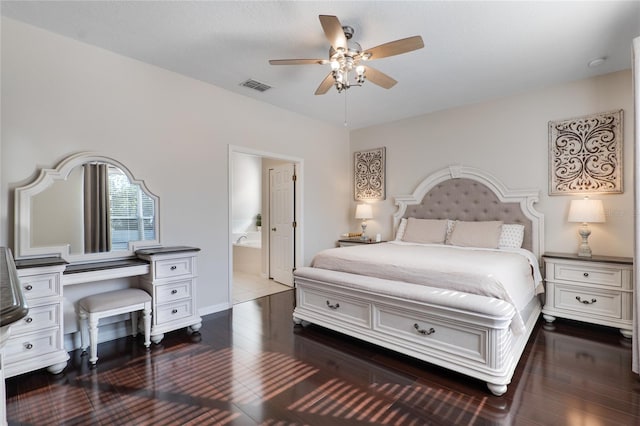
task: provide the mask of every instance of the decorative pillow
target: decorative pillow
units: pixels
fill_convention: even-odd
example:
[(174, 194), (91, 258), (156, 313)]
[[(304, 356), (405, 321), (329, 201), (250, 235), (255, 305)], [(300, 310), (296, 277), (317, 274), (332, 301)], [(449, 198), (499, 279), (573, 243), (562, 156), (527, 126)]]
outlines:
[(524, 238), (524, 234), (525, 226), (520, 224), (503, 224), (498, 244), (499, 248), (521, 248)]
[(467, 247), (492, 248), (498, 248), (498, 244), (501, 232), (503, 221), (482, 221), (478, 222), (456, 221), (448, 243), (452, 245)]
[(422, 243), (426, 244), (431, 243), (442, 244), (445, 240), (447, 228), (447, 220), (424, 219), (408, 218), (402, 241), (409, 242)]
[(402, 241), (403, 235), (404, 235), (407, 223), (407, 219), (406, 218), (402, 218), (398, 227), (395, 240), (398, 241)]

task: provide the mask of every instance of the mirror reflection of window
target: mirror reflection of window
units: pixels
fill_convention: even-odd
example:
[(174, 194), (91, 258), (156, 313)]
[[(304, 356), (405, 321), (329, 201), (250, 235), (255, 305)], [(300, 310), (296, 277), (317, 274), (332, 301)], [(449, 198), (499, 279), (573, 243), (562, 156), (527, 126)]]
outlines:
[(109, 165), (108, 171), (109, 189), (109, 202), (111, 245), (111, 250), (127, 250), (129, 241), (155, 240), (154, 223), (155, 212), (153, 200), (141, 190), (139, 185), (131, 184), (125, 174), (118, 168)]

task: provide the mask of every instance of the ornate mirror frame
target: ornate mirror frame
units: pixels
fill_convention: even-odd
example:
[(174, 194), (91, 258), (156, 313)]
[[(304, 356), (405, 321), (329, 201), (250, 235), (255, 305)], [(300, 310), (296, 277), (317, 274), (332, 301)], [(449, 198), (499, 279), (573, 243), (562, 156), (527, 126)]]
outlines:
[[(81, 152), (69, 156), (60, 162), (55, 169), (42, 169), (35, 181), (29, 184), (15, 189), (15, 216), (14, 233), (15, 259), (54, 256), (59, 256), (71, 263), (119, 259), (135, 256), (135, 251), (140, 248), (160, 245), (160, 231), (159, 198), (149, 190), (143, 180), (136, 179), (126, 166), (115, 159), (90, 152)], [(138, 185), (153, 201), (155, 207), (154, 232), (155, 240), (129, 241), (127, 250), (121, 250), (97, 253), (71, 254), (69, 244), (63, 245), (40, 247), (31, 247), (32, 237), (31, 221), (32, 207), (32, 197), (42, 192), (51, 186), (57, 181), (66, 181), (73, 169), (88, 163), (106, 163), (120, 169), (127, 177), (130, 183)]]

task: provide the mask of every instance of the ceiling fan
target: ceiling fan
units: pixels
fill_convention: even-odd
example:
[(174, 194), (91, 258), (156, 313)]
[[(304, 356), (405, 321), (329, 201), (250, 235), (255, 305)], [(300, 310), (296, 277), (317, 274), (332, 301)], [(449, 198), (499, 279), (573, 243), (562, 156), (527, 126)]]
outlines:
[[(351, 40), (355, 30), (348, 26), (342, 26), (337, 17), (328, 15), (319, 15), (319, 19), (325, 34), (331, 45), (329, 52), (329, 59), (281, 59), (268, 61), (272, 65), (280, 65), (329, 64), (332, 70), (324, 79), (316, 90), (315, 95), (321, 95), (327, 93), (330, 87), (334, 85), (339, 93), (353, 86), (361, 86), (366, 79), (388, 90), (398, 82), (382, 72), (364, 64), (369, 61), (410, 52), (425, 47), (421, 36), (415, 36), (393, 41), (365, 50), (356, 42)], [(349, 81), (350, 76), (354, 77), (354, 82)]]

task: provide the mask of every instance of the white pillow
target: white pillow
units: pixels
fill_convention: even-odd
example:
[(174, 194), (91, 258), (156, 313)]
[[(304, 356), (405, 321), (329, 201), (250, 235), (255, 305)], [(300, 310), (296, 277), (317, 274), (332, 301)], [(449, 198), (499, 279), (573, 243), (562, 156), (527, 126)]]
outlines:
[(451, 245), (466, 247), (493, 248), (498, 248), (499, 238), (501, 233), (502, 221), (481, 221), (477, 222), (463, 221), (456, 221), (452, 232), (449, 241)]
[(520, 224), (503, 224), (499, 240), (498, 247), (501, 248), (521, 248), (524, 238), (524, 234), (525, 226)]
[(407, 219), (406, 218), (402, 218), (399, 225), (397, 230), (396, 235), (395, 241), (402, 241), (407, 223)]
[(447, 220), (425, 219), (408, 218), (402, 241), (426, 244), (441, 244), (445, 241), (447, 229)]

